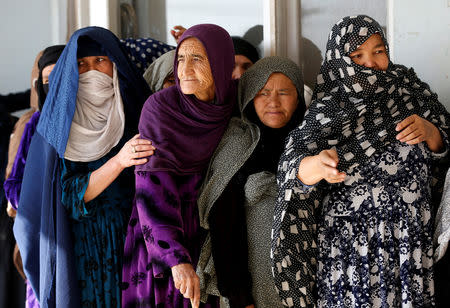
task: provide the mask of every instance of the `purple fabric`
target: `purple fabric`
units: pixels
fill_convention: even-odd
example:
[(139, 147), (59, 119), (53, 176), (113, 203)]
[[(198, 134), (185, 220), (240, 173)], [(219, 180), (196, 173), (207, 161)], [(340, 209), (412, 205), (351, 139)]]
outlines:
[[(195, 268), (198, 261), (201, 245), (204, 239), (204, 234), (199, 224), (198, 208), (196, 204), (198, 189), (203, 177), (199, 174), (187, 175), (181, 175), (165, 172), (144, 172), (136, 172), (136, 197), (127, 232), (124, 253), (122, 292), (122, 307), (126, 308), (135, 307), (190, 307), (190, 301), (184, 298), (174, 286), (170, 267), (183, 263), (190, 263)], [(218, 298), (210, 297), (207, 304), (203, 304), (199, 307), (219, 307)]]
[(17, 210), (20, 194), (24, 171), (27, 156), (32, 137), (33, 137), (40, 116), (40, 112), (36, 111), (32, 116), (28, 123), (26, 124), (14, 162), (12, 170), (10, 175), (8, 179), (4, 183), (4, 188), (6, 197), (11, 204), (13, 208)]
[(34, 293), (30, 284), (27, 280), (26, 282), (26, 303), (25, 307), (28, 308), (40, 308), (40, 306), (35, 294)]
[(236, 84), (232, 79), (232, 71), (234, 67), (234, 50), (232, 41), (228, 33), (221, 27), (210, 24), (202, 24), (191, 27), (181, 36), (181, 42), (186, 38), (195, 37), (203, 44), (208, 56), (215, 85), (215, 97), (214, 102), (204, 102), (196, 99), (194, 95), (186, 95), (181, 92), (177, 71), (177, 55), (175, 59), (174, 70), (176, 85), (156, 93), (149, 97), (142, 110), (139, 126), (141, 137), (151, 140), (157, 149), (155, 153), (146, 164), (135, 167), (139, 171), (168, 171), (180, 174), (191, 174), (201, 172), (207, 167), (210, 158), (226, 128), (236, 100), (237, 90)]

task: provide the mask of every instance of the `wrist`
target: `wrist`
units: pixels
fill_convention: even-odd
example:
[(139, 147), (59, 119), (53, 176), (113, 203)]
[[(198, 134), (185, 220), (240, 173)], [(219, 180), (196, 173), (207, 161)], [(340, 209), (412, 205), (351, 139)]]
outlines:
[(114, 170), (119, 171), (117, 172), (122, 172), (125, 168), (126, 167), (122, 165), (119, 157), (117, 156), (119, 155), (116, 155), (112, 157), (110, 161)]
[(442, 137), (438, 128), (433, 125), (432, 124), (433, 130), (433, 131), (430, 137), (426, 141), (428, 147), (432, 152), (437, 153), (441, 152), (443, 147), (443, 144)]
[(308, 156), (303, 159), (300, 163), (298, 171), (297, 178), (304, 184), (310, 186), (314, 185), (323, 179), (320, 174), (320, 172), (316, 171), (320, 169), (318, 167), (320, 157), (317, 155), (313, 156)]

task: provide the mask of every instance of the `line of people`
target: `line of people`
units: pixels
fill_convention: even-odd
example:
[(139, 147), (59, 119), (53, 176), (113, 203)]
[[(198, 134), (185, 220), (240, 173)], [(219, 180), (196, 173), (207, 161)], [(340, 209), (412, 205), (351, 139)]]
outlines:
[[(291, 60), (275, 56), (260, 59), (255, 48), (215, 24), (203, 24), (175, 31), (176, 49), (150, 39), (120, 40), (106, 28), (90, 27), (75, 31), (66, 46), (48, 47), (40, 57), (38, 87), (39, 107), (25, 127), (12, 170), (3, 187), (16, 214), (14, 229), (28, 282), (28, 307), (220, 307), (220, 299), (228, 307), (435, 307), (445, 302), (445, 287), (449, 284), (447, 248), (450, 227), (447, 202), (440, 203), (447, 167), (449, 114), (426, 83), (422, 82), (413, 70), (390, 62), (388, 44), (380, 24), (366, 15), (344, 17), (330, 31), (324, 60), (312, 95), (304, 84), (301, 69)], [(434, 271), (439, 258), (443, 271)], [(448, 189), (445, 185), (443, 201), (448, 200)]]

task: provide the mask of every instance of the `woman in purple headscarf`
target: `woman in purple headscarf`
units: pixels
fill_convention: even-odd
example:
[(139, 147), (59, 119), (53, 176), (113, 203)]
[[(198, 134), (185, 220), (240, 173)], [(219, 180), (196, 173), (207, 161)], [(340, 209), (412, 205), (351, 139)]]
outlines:
[[(136, 168), (136, 198), (128, 228), (124, 254), (123, 286), (122, 301), (123, 307), (191, 307), (199, 307), (200, 296), (199, 281), (195, 269), (204, 236), (200, 229), (197, 204), (198, 190), (201, 184), (211, 156), (222, 136), (230, 118), (236, 98), (236, 84), (232, 79), (232, 70), (234, 66), (234, 54), (232, 41), (228, 33), (220, 27), (212, 24), (204, 24), (191, 27), (182, 35), (176, 52), (174, 68), (176, 85), (156, 93), (149, 98), (143, 108), (139, 125), (139, 132), (142, 138), (152, 140), (157, 150), (147, 163)], [(211, 298), (201, 307), (218, 307), (218, 298)]]

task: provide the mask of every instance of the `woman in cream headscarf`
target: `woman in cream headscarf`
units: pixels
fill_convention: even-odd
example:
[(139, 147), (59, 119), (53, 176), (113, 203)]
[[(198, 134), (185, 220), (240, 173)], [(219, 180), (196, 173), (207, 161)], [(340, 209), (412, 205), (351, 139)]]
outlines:
[(119, 286), (122, 263), (123, 242), (134, 193), (133, 169), (127, 167), (144, 163), (154, 149), (147, 140), (139, 139), (136, 134), (139, 111), (150, 92), (145, 82), (123, 50), (118, 39), (108, 30), (96, 27), (87, 27), (74, 33), (56, 65), (50, 78), (50, 89), (27, 157), (18, 212), (14, 229), (23, 258), (25, 271), (42, 306), (54, 307), (120, 307), (120, 290)]

